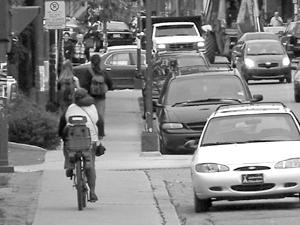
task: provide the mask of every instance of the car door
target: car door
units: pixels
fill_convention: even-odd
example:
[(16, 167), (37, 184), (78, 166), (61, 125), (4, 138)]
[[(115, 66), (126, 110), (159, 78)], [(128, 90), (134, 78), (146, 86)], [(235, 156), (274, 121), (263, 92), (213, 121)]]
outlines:
[(143, 80), (144, 76), (145, 78), (146, 64), (146, 56), (144, 51), (141, 52), (141, 74), (138, 74), (137, 63), (137, 50), (135, 50), (130, 52), (131, 60), (131, 66), (133, 66), (134, 74), (133, 72), (134, 80), (134, 88), (137, 89), (142, 89), (143, 85), (144, 87)]
[(292, 34), (296, 24), (292, 22), (287, 26), (287, 27), (281, 39), (281, 41), (288, 54), (288, 55), (292, 55), (293, 53)]
[(112, 52), (111, 53), (106, 59), (104, 63), (104, 66), (106, 71), (113, 81), (114, 87), (115, 89), (119, 89), (134, 88), (134, 76), (135, 68), (131, 63), (131, 59), (130, 52), (128, 51), (121, 51), (117, 52)]

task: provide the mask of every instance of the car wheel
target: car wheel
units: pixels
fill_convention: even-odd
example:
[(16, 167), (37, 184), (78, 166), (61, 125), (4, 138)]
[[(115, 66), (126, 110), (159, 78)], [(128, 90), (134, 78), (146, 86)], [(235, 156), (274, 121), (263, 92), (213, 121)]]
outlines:
[(295, 102), (300, 102), (300, 96), (299, 95), (295, 95), (294, 98), (295, 98)]
[(208, 211), (210, 206), (211, 206), (211, 200), (209, 199), (199, 199), (196, 195), (195, 193), (194, 195), (194, 208), (196, 213), (204, 212)]
[(160, 151), (161, 154), (169, 154), (170, 153), (164, 145), (162, 141), (160, 140), (162, 139), (159, 139)]
[(291, 71), (290, 71), (285, 75), (286, 81), (287, 83), (291, 83), (292, 81)]

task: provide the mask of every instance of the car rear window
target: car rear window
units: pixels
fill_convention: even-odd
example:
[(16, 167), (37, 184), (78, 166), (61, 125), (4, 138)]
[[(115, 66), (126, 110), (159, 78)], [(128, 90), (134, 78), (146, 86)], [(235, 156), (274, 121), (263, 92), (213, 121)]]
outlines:
[(227, 75), (198, 75), (200, 76), (188, 77), (184, 76), (184, 79), (175, 79), (170, 82), (168, 89), (166, 100), (166, 105), (173, 105), (179, 102), (200, 100), (204, 99), (213, 98), (229, 98), (242, 100), (246, 100), (246, 95), (243, 84), (239, 77), (235, 76)]
[(284, 113), (266, 113), (262, 114), (234, 115), (231, 116), (217, 117), (210, 120), (208, 124), (201, 143), (202, 146), (212, 145), (219, 144), (228, 144), (241, 142), (272, 141), (282, 141), (293, 140), (300, 141), (300, 135), (294, 120), (290, 114)]

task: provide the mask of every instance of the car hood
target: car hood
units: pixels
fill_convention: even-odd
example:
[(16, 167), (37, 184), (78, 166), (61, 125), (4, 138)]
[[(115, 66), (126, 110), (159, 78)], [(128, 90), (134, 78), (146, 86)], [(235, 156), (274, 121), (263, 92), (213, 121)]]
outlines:
[(251, 56), (253, 55), (249, 56), (248, 54), (247, 58), (249, 58), (256, 62), (257, 63), (261, 63), (272, 62), (281, 64), (282, 62), (282, 60), (285, 55), (259, 55)]
[(158, 44), (158, 43), (161, 44), (180, 43), (184, 43), (197, 42), (204, 42), (204, 39), (202, 37), (196, 36), (169, 36), (165, 37), (155, 37), (155, 39), (153, 41)]
[(292, 158), (300, 158), (300, 141), (277, 141), (275, 142), (262, 142), (242, 144), (238, 144), (218, 145), (202, 147), (197, 151), (195, 152), (193, 160), (194, 163), (218, 163), (227, 165), (242, 164), (269, 163), (276, 163), (276, 162)]
[(197, 122), (202, 121), (206, 121), (207, 119), (216, 109), (220, 104), (204, 104), (206, 105), (188, 106), (183, 107), (181, 106), (176, 106), (174, 107), (168, 106), (165, 108), (167, 120), (170, 121), (174, 122), (175, 121), (181, 123), (189, 123), (197, 121)]

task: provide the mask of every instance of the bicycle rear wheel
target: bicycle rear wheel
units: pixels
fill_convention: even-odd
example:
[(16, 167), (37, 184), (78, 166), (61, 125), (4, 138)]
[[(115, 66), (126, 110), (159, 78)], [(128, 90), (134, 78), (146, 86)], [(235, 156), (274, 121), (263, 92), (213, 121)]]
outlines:
[(81, 165), (81, 161), (79, 160), (77, 160), (76, 165), (76, 184), (77, 194), (78, 210), (82, 210), (86, 205), (86, 197), (84, 187), (84, 183), (82, 173)]

